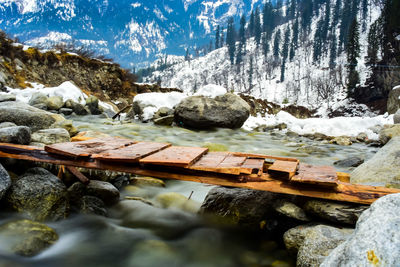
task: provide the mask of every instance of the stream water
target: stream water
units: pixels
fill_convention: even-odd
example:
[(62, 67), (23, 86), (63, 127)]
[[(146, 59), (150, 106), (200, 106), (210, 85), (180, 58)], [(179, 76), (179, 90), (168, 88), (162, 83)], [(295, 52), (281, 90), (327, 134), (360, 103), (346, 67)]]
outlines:
[[(22, 258), (2, 251), (0, 242), (0, 266), (180, 266), (292, 266), (296, 261), (287, 254), (282, 246), (273, 241), (250, 234), (215, 226), (195, 213), (212, 186), (182, 181), (166, 181), (166, 188), (148, 187), (122, 192), (122, 196), (144, 197), (156, 205), (150, 206), (138, 201), (125, 201), (121, 204), (109, 209), (109, 217), (75, 215), (66, 220), (47, 224), (56, 230), (60, 237), (56, 244), (33, 258)], [(233, 151), (295, 157), (306, 163), (321, 165), (331, 165), (337, 160), (353, 156), (358, 156), (368, 159), (376, 152), (376, 148), (368, 147), (362, 144), (355, 144), (346, 147), (318, 142), (303, 137), (290, 137), (281, 132), (250, 132), (242, 130), (221, 129), (210, 131), (196, 131), (175, 127), (163, 127), (150, 124), (115, 122), (95, 116), (71, 117), (80, 131), (97, 131), (116, 136), (121, 136), (139, 140), (166, 142), (184, 146), (206, 146)], [(162, 208), (157, 202), (158, 196), (170, 192), (175, 192), (187, 197), (193, 192), (191, 209), (183, 209), (178, 207)], [(0, 214), (0, 224), (11, 219), (19, 218), (18, 214)], [(341, 171), (350, 171), (349, 169), (337, 168)]]

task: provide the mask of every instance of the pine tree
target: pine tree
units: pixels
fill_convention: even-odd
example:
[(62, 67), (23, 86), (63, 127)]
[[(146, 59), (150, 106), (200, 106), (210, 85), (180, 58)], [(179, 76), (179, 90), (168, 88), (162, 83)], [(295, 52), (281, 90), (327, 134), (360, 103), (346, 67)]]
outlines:
[(226, 41), (228, 48), (229, 57), (232, 65), (234, 64), (234, 60), (236, 47), (235, 42), (235, 35), (234, 21), (233, 17), (230, 17), (228, 20), (227, 32)]
[(293, 59), (295, 55), (295, 50), (293, 45), (290, 46), (289, 55), (289, 61), (291, 62)]
[(222, 26), (220, 33), (221, 33), (220, 40), (220, 45), (219, 46), (220, 48), (224, 46), (224, 29)]
[(239, 36), (239, 40), (241, 45), (245, 46), (246, 42), (245, 29), (246, 22), (246, 18), (244, 14), (241, 17), (240, 21)]
[(338, 25), (340, 15), (341, 7), (342, 0), (336, 0), (336, 3), (334, 9), (332, 20), (332, 27), (331, 32), (336, 35), (334, 31), (337, 24)]
[[(239, 44), (236, 55), (236, 65), (240, 66), (240, 64), (243, 60), (243, 46), (240, 44)], [(238, 73), (240, 69), (241, 68), (238, 68)]]
[(253, 82), (253, 71), (254, 73), (253, 66), (253, 57), (251, 56), (250, 55), (249, 66), (248, 76), (249, 90), (254, 86), (252, 86)]
[(190, 49), (186, 48), (185, 55), (185, 61), (190, 61), (190, 57), (189, 50)]
[(273, 54), (275, 58), (278, 58), (280, 53), (280, 48), (281, 34), (280, 29), (278, 29), (275, 35), (274, 42)]
[(360, 54), (359, 31), (359, 25), (356, 18), (354, 18), (350, 26), (350, 29), (348, 35), (348, 41), (346, 47), (348, 68), (348, 85), (347, 83), (348, 91), (348, 95), (351, 96), (353, 95), (353, 92), (356, 86), (359, 82), (359, 75), (356, 69), (358, 62), (358, 58)]
[(310, 29), (311, 25), (312, 18), (313, 12), (313, 1), (311, 0), (304, 0), (300, 2), (301, 6), (301, 13), (300, 11), (301, 17), (301, 24), (302, 32), (304, 33), (308, 33)]
[(220, 47), (220, 27), (218, 24), (217, 27), (215, 37), (215, 49), (221, 48)]
[(362, 25), (362, 30), (365, 31), (367, 26), (367, 25), (366, 21), (367, 23), (368, 7), (368, 2), (370, 1), (366, 0), (362, 0), (361, 5), (361, 9)]
[(254, 36), (255, 22), (255, 16), (254, 11), (252, 11), (250, 16), (248, 30), (249, 33), (249, 37), (253, 37)]
[(346, 47), (349, 34), (349, 29), (351, 21), (352, 23), (352, 18), (354, 17), (351, 12), (351, 8), (352, 4), (351, 1), (345, 0), (344, 5), (342, 11), (340, 27), (339, 44), (340, 51), (344, 45)]
[(287, 15), (289, 19), (294, 19), (296, 14), (297, 2), (296, 0), (290, 0), (290, 4), (288, 13)]
[(298, 19), (296, 19), (293, 25), (292, 34), (292, 43), (291, 43), (293, 48), (296, 49), (297, 49), (298, 44), (299, 30), (299, 24)]
[(323, 26), (321, 30), (321, 37), (322, 47), (322, 51), (326, 52), (327, 48), (328, 40), (327, 41), (328, 31), (330, 26), (331, 8), (330, 0), (326, 0), (326, 7), (325, 11), (324, 22)]
[(284, 60), (281, 65), (281, 73), (280, 80), (282, 83), (285, 79), (285, 66), (286, 62)]
[(286, 60), (288, 56), (289, 50), (289, 46), (290, 30), (288, 26), (287, 28), (284, 35), (284, 41), (282, 51), (282, 60), (285, 61), (286, 61)]
[(322, 36), (321, 36), (323, 25), (324, 27), (324, 21), (322, 17), (318, 22), (317, 24), (317, 28), (314, 35), (313, 52), (313, 62), (318, 62), (321, 56), (322, 46)]
[(368, 35), (368, 46), (366, 59), (366, 63), (369, 64), (374, 65), (377, 63), (378, 59), (378, 54), (380, 39), (380, 20), (376, 20), (372, 25), (371, 23), (370, 29)]
[(337, 47), (337, 39), (335, 34), (332, 34), (330, 46), (330, 47), (329, 51), (330, 49), (329, 65), (330, 68), (334, 68), (336, 65)]
[(264, 33), (262, 39), (262, 46), (263, 54), (266, 58), (267, 57), (269, 50), (269, 39), (266, 33)]
[(255, 40), (257, 44), (257, 47), (260, 43), (261, 39), (261, 27), (260, 14), (259, 9), (257, 6), (254, 16), (254, 32)]
[(269, 1), (265, 3), (263, 9), (263, 32), (266, 32), (268, 36), (269, 34), (270, 36), (273, 26), (274, 28), (273, 21), (273, 15), (272, 11), (273, 9), (272, 5), (270, 1)]

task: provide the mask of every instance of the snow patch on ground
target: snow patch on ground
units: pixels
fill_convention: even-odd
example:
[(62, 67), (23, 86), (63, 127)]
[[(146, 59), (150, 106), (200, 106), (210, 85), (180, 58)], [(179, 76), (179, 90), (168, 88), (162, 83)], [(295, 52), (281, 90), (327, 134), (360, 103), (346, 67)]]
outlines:
[(194, 95), (199, 96), (197, 95), (210, 97), (212, 98), (215, 98), (216, 96), (223, 95), (227, 93), (227, 89), (219, 85), (213, 84), (209, 84), (200, 88)]
[(175, 92), (171, 92), (169, 93), (147, 93), (139, 94), (134, 97), (133, 101), (138, 103), (140, 105), (145, 107), (143, 110), (143, 114), (142, 116), (144, 121), (151, 119), (157, 110), (162, 107), (172, 108), (176, 105), (180, 103), (183, 99), (187, 97), (187, 95), (183, 93)]
[(393, 124), (393, 115), (383, 115), (372, 117), (338, 117), (329, 119), (327, 118), (319, 118), (299, 119), (286, 112), (281, 111), (275, 115), (266, 115), (266, 117), (261, 117), (261, 115), (255, 117), (251, 116), (244, 124), (243, 128), (250, 131), (260, 126), (271, 126), (283, 123), (287, 124), (287, 129), (301, 135), (308, 134), (322, 133), (328, 136), (356, 136), (361, 133), (366, 133), (369, 139), (376, 140), (380, 137), (371, 129), (376, 126), (382, 126), (386, 124)]

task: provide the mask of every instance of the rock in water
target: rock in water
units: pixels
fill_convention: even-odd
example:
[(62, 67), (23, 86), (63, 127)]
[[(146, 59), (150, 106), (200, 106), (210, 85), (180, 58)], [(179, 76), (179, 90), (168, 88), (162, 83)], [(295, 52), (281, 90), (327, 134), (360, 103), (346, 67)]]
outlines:
[(364, 160), (362, 158), (354, 156), (355, 157), (351, 157), (341, 160), (337, 160), (339, 161), (334, 162), (334, 165), (341, 167), (357, 167), (363, 163), (364, 163)]
[[(309, 224), (307, 225), (298, 226), (287, 231), (284, 235), (284, 242), (287, 249), (294, 254), (297, 254), (297, 259), (296, 266), (300, 267), (319, 266), (332, 250), (347, 239), (352, 232), (352, 229), (343, 229), (325, 225), (317, 225)], [(358, 264), (353, 266), (359, 266)]]
[(369, 207), (364, 205), (349, 204), (319, 200), (310, 200), (304, 205), (304, 209), (309, 213), (317, 217), (336, 223), (340, 223), (354, 225), (363, 211)]
[(0, 239), (1, 247), (14, 253), (24, 256), (30, 257), (36, 255), (53, 244), (58, 240), (58, 236), (54, 229), (51, 228), (44, 224), (28, 220), (20, 220), (16, 221), (13, 221), (0, 226)]
[(7, 191), (10, 187), (11, 185), (11, 181), (10, 177), (8, 173), (0, 163), (0, 200), (1, 200)]
[(99, 107), (99, 102), (98, 98), (94, 96), (91, 96), (86, 99), (86, 104), (90, 111), (92, 115), (98, 115), (102, 113), (102, 112)]
[(39, 105), (45, 105), (47, 109), (47, 101), (48, 97), (44, 94), (39, 92), (32, 94), (32, 95), (28, 103), (28, 104), (32, 106)]
[(400, 170), (399, 166), (400, 158), (400, 136), (392, 139), (383, 147), (369, 160), (358, 167), (351, 173), (351, 183), (362, 183), (376, 185), (385, 185), (389, 183), (398, 184), (400, 181)]
[(385, 145), (388, 141), (394, 137), (399, 136), (400, 136), (400, 124), (397, 124), (393, 125), (385, 125), (385, 126), (379, 133), (379, 140), (382, 145)]
[(395, 113), (399, 108), (400, 110), (400, 87), (397, 88), (392, 90), (390, 90), (387, 103), (387, 111), (391, 114)]
[(12, 94), (0, 94), (0, 102), (12, 101), (16, 101), (16, 96)]
[(399, 229), (400, 223), (400, 194), (392, 194), (381, 198), (372, 204), (370, 208), (363, 212), (358, 221), (354, 233), (349, 237), (347, 241), (343, 243), (333, 250), (330, 254), (324, 261), (321, 266), (327, 267), (336, 266), (346, 266), (350, 267), (357, 266), (398, 266), (400, 254), (400, 233)]
[(68, 188), (68, 192), (70, 197), (72, 201), (77, 202), (82, 196), (87, 195), (93, 196), (98, 198), (102, 200), (105, 204), (110, 205), (117, 203), (119, 200), (120, 194), (118, 190), (115, 186), (110, 183), (102, 181), (95, 180), (91, 180), (89, 184), (86, 186), (79, 182), (75, 183)]
[(26, 145), (30, 143), (31, 139), (31, 132), (29, 127), (23, 126), (16, 126), (12, 127), (0, 128), (0, 142), (6, 143), (10, 143)]
[(58, 110), (63, 107), (64, 104), (63, 99), (61, 96), (51, 96), (53, 97), (49, 97), (46, 102), (47, 108), (49, 110)]
[(68, 131), (66, 129), (62, 128), (55, 128), (51, 129), (48, 129), (40, 130), (32, 134), (32, 142), (36, 142), (41, 143), (48, 145), (57, 143), (70, 142), (70, 135)]
[(20, 102), (9, 102), (0, 102), (0, 122), (12, 122), (17, 125), (24, 126), (28, 126), (32, 132), (50, 127), (53, 123), (65, 120), (64, 117), (58, 114), (53, 114), (36, 108), (24, 103)]
[(106, 210), (104, 202), (100, 199), (96, 197), (92, 196), (83, 196), (79, 201), (78, 205), (79, 211), (77, 212), (84, 214), (94, 214), (102, 216), (107, 216), (107, 210)]
[(186, 98), (179, 103), (175, 109), (175, 120), (177, 124), (199, 129), (206, 129), (212, 127), (235, 128), (240, 128), (250, 115), (250, 106), (242, 99), (238, 96), (229, 93), (221, 96), (217, 96), (215, 99), (201, 96), (193, 96)]
[(69, 210), (69, 204), (67, 194), (67, 189), (60, 179), (48, 171), (42, 168), (32, 168), (12, 182), (12, 184), (5, 198), (5, 199), (10, 206), (19, 212), (26, 213), (31, 218), (36, 221), (57, 220), (66, 218)]
[(394, 119), (394, 123), (396, 124), (400, 124), (400, 108), (395, 114), (393, 118)]

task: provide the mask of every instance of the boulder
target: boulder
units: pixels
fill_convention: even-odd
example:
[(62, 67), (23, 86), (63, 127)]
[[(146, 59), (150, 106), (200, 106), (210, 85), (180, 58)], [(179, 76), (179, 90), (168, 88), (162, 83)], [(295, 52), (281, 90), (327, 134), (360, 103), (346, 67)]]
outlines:
[(61, 108), (59, 109), (59, 113), (60, 113), (67, 116), (72, 114), (73, 113), (73, 109), (69, 108)]
[(68, 188), (68, 193), (71, 200), (76, 203), (80, 200), (79, 199), (85, 195), (88, 195), (96, 197), (102, 200), (106, 205), (110, 205), (114, 204), (118, 202), (120, 197), (120, 193), (116, 187), (110, 183), (102, 181), (95, 180), (91, 180), (89, 184), (85, 185), (80, 182), (75, 183)]
[(275, 211), (287, 217), (295, 219), (301, 221), (309, 222), (311, 220), (310, 219), (305, 212), (305, 211), (293, 203), (285, 200), (277, 200), (273, 205)]
[(335, 161), (334, 164), (335, 165), (339, 167), (349, 168), (350, 167), (357, 167), (363, 163), (364, 163), (364, 159), (361, 158), (356, 156), (354, 156), (352, 157), (346, 158), (342, 160)]
[(161, 187), (165, 187), (165, 184), (163, 180), (151, 177), (135, 177), (131, 178), (131, 184), (138, 186), (146, 186)]
[(12, 182), (12, 184), (5, 198), (6, 202), (14, 209), (19, 212), (26, 213), (31, 218), (36, 221), (57, 220), (66, 218), (69, 210), (69, 204), (67, 196), (67, 189), (60, 179), (48, 171), (42, 168), (32, 168)]
[(286, 199), (283, 195), (269, 192), (238, 188), (216, 187), (210, 190), (203, 203), (200, 212), (201, 214), (214, 217), (218, 223), (235, 226), (252, 231), (259, 231), (278, 236), (287, 230), (299, 224), (300, 221), (292, 219), (293, 215), (286, 216), (276, 211), (276, 203)]
[(55, 230), (46, 225), (41, 223), (28, 220), (24, 220), (12, 221), (7, 223), (0, 226), (0, 239), (1, 247), (7, 251), (15, 253), (22, 256), (31, 257), (36, 255), (45, 249), (52, 245), (58, 240), (58, 236)]
[(57, 122), (52, 125), (51, 124), (51, 128), (62, 128), (68, 131), (68, 132), (70, 136), (74, 136), (79, 133), (79, 131), (73, 124), (72, 120), (62, 120)]
[(12, 127), (0, 128), (0, 142), (5, 143), (12, 143), (26, 145), (30, 143), (31, 139), (31, 132), (29, 127), (25, 126), (14, 126)]
[(173, 192), (167, 192), (169, 193), (164, 193), (160, 194), (156, 197), (156, 201), (160, 204), (162, 208), (174, 208), (182, 210), (187, 212), (196, 213), (199, 211), (201, 204), (196, 202), (196, 201), (189, 199), (185, 196), (181, 194)]
[(174, 110), (167, 107), (162, 107), (154, 114), (153, 119), (154, 120), (156, 120), (163, 117), (169, 116), (174, 114)]
[(49, 110), (57, 110), (57, 111), (61, 108), (62, 108), (64, 104), (63, 99), (61, 96), (51, 96), (53, 97), (49, 97), (46, 102), (47, 108)]
[(9, 188), (10, 188), (11, 184), (11, 179), (8, 173), (0, 163), (0, 201), (6, 193)]
[(174, 116), (175, 114), (175, 120), (177, 124), (200, 129), (206, 129), (212, 127), (235, 128), (240, 128), (250, 115), (250, 107), (243, 99), (233, 94), (229, 93), (224, 95), (211, 98), (200, 96), (192, 96), (184, 99), (176, 106)]
[(91, 114), (96, 115), (98, 115), (102, 113), (101, 109), (99, 107), (99, 102), (98, 98), (94, 96), (91, 96), (86, 99), (86, 105), (88, 108)]
[(107, 211), (104, 203), (101, 199), (94, 196), (84, 196), (79, 199), (78, 206), (78, 212), (82, 214), (93, 214), (103, 216), (107, 216)]
[(393, 120), (394, 118), (394, 123), (396, 124), (400, 124), (400, 108), (394, 115)]
[(36, 142), (41, 143), (48, 145), (57, 143), (70, 142), (70, 136), (67, 130), (66, 130), (62, 128), (54, 128), (50, 129), (46, 129), (37, 131), (32, 134), (32, 139), (31, 137), (32, 142)]
[(171, 126), (173, 124), (174, 120), (174, 115), (169, 115), (167, 116), (155, 119), (153, 119), (154, 124), (158, 125), (167, 126)]
[(74, 102), (74, 101), (70, 99), (66, 101), (64, 106), (65, 108), (69, 108), (73, 110), (73, 112), (77, 115), (87, 115), (88, 113), (88, 112), (82, 104)]
[(358, 219), (362, 212), (368, 208), (368, 206), (352, 204), (334, 202), (319, 200), (311, 200), (307, 201), (303, 208), (304, 208), (306, 212), (322, 219), (324, 219), (334, 223), (338, 223), (345, 224), (355, 225)]
[(39, 105), (45, 105), (47, 109), (47, 102), (48, 96), (42, 93), (38, 92), (33, 94), (32, 95), (28, 103), (28, 104), (32, 106)]
[(12, 94), (0, 94), (0, 102), (12, 101), (16, 101), (16, 96)]
[(359, 183), (384, 186), (391, 183), (396, 184), (400, 183), (400, 170), (399, 166), (400, 156), (400, 136), (392, 139), (375, 154), (372, 158), (355, 169), (351, 173), (350, 181), (353, 183)]
[(359, 266), (398, 266), (399, 262), (400, 248), (400, 233), (399, 229), (400, 221), (400, 194), (390, 194), (375, 201), (367, 210), (363, 212), (358, 221), (353, 234), (343, 243), (333, 250), (323, 262), (321, 266), (327, 267), (330, 266), (342, 266), (346, 267)]
[(352, 141), (351, 141), (350, 137), (344, 136), (339, 136), (334, 138), (329, 142), (331, 143), (343, 146), (347, 146), (352, 145)]
[(399, 108), (400, 110), (400, 87), (398, 86), (389, 92), (389, 94), (387, 104), (387, 110), (389, 113), (390, 114), (394, 114)]
[(338, 228), (326, 225), (321, 225), (309, 224), (296, 227), (287, 231), (283, 236), (285, 245), (288, 250), (294, 254), (297, 254), (297, 259), (296, 266), (303, 267), (319, 266), (332, 250), (345, 241), (352, 232), (352, 229), (342, 228)]
[(65, 120), (64, 117), (58, 114), (54, 114), (36, 108), (24, 103), (15, 101), (13, 102), (0, 102), (0, 122), (11, 122), (21, 126), (28, 126), (32, 132), (43, 129), (49, 128), (53, 124)]
[(379, 132), (379, 140), (382, 145), (384, 145), (392, 138), (396, 136), (400, 136), (400, 124), (395, 124), (393, 125), (385, 125), (383, 129)]

